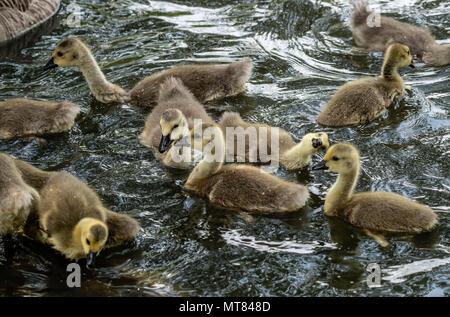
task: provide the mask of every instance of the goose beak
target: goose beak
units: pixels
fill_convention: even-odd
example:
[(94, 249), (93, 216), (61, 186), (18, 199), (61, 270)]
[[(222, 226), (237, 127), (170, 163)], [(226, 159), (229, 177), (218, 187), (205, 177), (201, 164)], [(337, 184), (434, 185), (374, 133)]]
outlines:
[(89, 269), (93, 269), (95, 264), (96, 255), (92, 251), (87, 254), (87, 258), (86, 267)]
[(322, 146), (322, 140), (319, 138), (313, 138), (312, 141), (312, 145), (314, 148), (318, 148), (318, 147)]
[(173, 140), (170, 139), (170, 134), (169, 134), (165, 136), (163, 135), (160, 142), (158, 149), (160, 153), (162, 153), (166, 152), (169, 148), (173, 141)]
[(44, 67), (43, 71), (44, 69), (44, 71), (54, 68), (58, 67), (58, 65), (54, 63), (54, 58), (52, 57), (47, 63)]
[(313, 166), (312, 170), (328, 170), (328, 167), (326, 165), (327, 161), (323, 160), (320, 162), (314, 166)]

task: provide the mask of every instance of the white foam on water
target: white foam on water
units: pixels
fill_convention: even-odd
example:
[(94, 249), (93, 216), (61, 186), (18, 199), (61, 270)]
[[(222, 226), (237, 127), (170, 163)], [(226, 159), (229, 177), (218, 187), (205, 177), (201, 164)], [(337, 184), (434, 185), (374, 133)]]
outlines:
[(306, 243), (302, 243), (295, 241), (270, 241), (256, 240), (254, 237), (241, 235), (240, 230), (230, 230), (222, 233), (222, 236), (227, 243), (231, 245), (248, 247), (262, 252), (275, 253), (283, 253), (306, 254), (312, 254), (319, 250), (326, 249), (337, 249), (334, 244), (316, 241)]
[(249, 34), (249, 32), (245, 32), (242, 26), (236, 25), (234, 20), (226, 13), (230, 6), (227, 6), (215, 9), (188, 6), (161, 1), (148, 1), (149, 5), (132, 2), (126, 4), (129, 9), (139, 12), (148, 12), (151, 16), (154, 12), (154, 15), (163, 20), (170, 23), (176, 24), (179, 29), (189, 31), (193, 33), (205, 33), (235, 36), (240, 37)]
[(406, 277), (416, 273), (429, 272), (433, 270), (434, 268), (450, 264), (450, 257), (442, 259), (429, 259), (417, 261), (411, 263), (400, 265), (392, 266), (386, 269), (382, 269), (382, 279), (388, 281), (392, 283), (401, 283), (407, 281)]

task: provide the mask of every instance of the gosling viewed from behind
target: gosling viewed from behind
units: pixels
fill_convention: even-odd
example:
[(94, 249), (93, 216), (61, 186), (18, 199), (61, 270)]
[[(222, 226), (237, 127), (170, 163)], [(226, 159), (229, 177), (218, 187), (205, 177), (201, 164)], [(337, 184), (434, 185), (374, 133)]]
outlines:
[(377, 77), (360, 79), (352, 81), (342, 86), (325, 106), (317, 118), (318, 123), (325, 126), (337, 127), (357, 125), (367, 123), (382, 115), (393, 102), (397, 96), (403, 96), (405, 87), (402, 79), (398, 73), (398, 68), (409, 66), (414, 67), (410, 51), (407, 46), (400, 44), (393, 44), (388, 47), (386, 51), (382, 68), (381, 76)]
[(57, 103), (53, 102), (34, 100), (22, 98), (15, 98), (0, 102), (0, 139), (8, 139), (31, 136), (36, 136), (54, 133), (58, 133), (70, 130), (73, 126), (76, 117), (80, 111), (80, 106), (66, 101)]
[[(267, 173), (256, 167), (242, 164), (230, 164), (224, 165), (225, 157), (225, 142), (222, 130), (216, 123), (205, 123), (191, 129), (191, 137), (190, 144), (199, 149), (203, 149), (205, 156), (196, 166), (189, 176), (185, 184), (185, 189), (195, 192), (201, 196), (208, 198), (212, 204), (231, 210), (243, 210), (249, 212), (263, 214), (274, 214), (285, 212), (296, 211), (304, 206), (309, 197), (309, 191), (305, 186), (289, 182)], [(197, 135), (197, 131), (201, 131), (202, 135)]]
[(356, 45), (373, 51), (384, 51), (390, 44), (397, 43), (407, 45), (411, 50), (412, 54), (416, 56), (427, 64), (433, 66), (442, 66), (450, 64), (450, 45), (441, 45), (436, 42), (427, 29), (411, 25), (407, 23), (401, 22), (389, 17), (379, 16), (379, 25), (369, 25), (368, 20), (375, 13), (368, 6), (366, 1), (354, 1), (354, 10), (352, 20), (353, 35)]
[(194, 126), (194, 120), (200, 120), (203, 122), (212, 122), (212, 120), (203, 107), (194, 96), (183, 84), (180, 79), (169, 77), (161, 86), (157, 105), (148, 116), (146, 120), (144, 129), (139, 137), (139, 142), (143, 145), (154, 149), (155, 156), (163, 161), (163, 165), (180, 168), (188, 168), (190, 164), (190, 160), (184, 159), (178, 162), (174, 161), (172, 152), (175, 148), (171, 145), (176, 141), (189, 134), (189, 132)]
[(430, 230), (437, 224), (438, 217), (429, 207), (412, 201), (394, 193), (388, 192), (365, 192), (353, 194), (353, 192), (358, 180), (360, 168), (360, 157), (357, 149), (353, 145), (342, 143), (332, 145), (326, 153), (322, 162), (316, 165), (313, 169), (318, 170), (322, 169), (331, 171), (339, 174), (338, 178), (336, 182), (327, 194), (324, 206), (324, 213), (329, 216), (336, 216), (341, 217), (346, 221), (358, 227), (368, 230), (367, 232), (370, 236), (372, 231), (376, 232), (399, 233), (417, 233)]
[[(274, 157), (273, 152), (277, 149), (272, 149), (272, 136), (277, 137), (278, 152), (276, 156), (282, 166), (290, 170), (300, 169), (308, 165), (311, 159), (311, 156), (320, 151), (326, 150), (329, 146), (329, 142), (327, 134), (323, 132), (306, 134), (298, 144), (295, 143), (291, 135), (283, 129), (263, 124), (245, 122), (237, 112), (226, 112), (221, 117), (220, 124), (226, 137), (227, 142), (231, 140), (234, 144), (234, 148), (230, 146), (226, 146), (228, 154), (233, 154), (237, 162), (244, 162), (261, 163), (261, 153), (265, 153), (268, 157), (265, 163), (270, 159)], [(244, 155), (241, 155), (238, 145), (239, 139), (245, 142)], [(259, 152), (258, 162), (254, 159), (251, 160), (251, 152), (255, 156)], [(251, 138), (252, 132), (251, 128), (255, 132), (252, 141)], [(230, 130), (226, 128), (235, 128)]]
[(115, 102), (129, 102), (135, 106), (148, 107), (155, 107), (160, 86), (168, 77), (176, 77), (181, 79), (183, 83), (195, 96), (201, 103), (218, 98), (235, 95), (245, 90), (245, 84), (251, 75), (252, 63), (249, 59), (243, 61), (225, 65), (185, 65), (175, 66), (170, 69), (156, 73), (140, 81), (128, 92), (116, 85), (109, 82), (104, 76), (90, 50), (84, 42), (77, 38), (70, 38), (60, 41), (53, 52), (53, 56), (47, 64), (44, 69), (50, 69), (57, 66), (66, 67), (76, 67), (80, 68), (85, 77), (94, 96), (97, 100), (104, 103)]

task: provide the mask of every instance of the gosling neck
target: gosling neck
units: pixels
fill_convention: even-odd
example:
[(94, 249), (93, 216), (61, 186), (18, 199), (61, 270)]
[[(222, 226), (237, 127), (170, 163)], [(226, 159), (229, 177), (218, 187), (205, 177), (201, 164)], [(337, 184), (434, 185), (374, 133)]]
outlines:
[(216, 128), (213, 135), (215, 136), (213, 140), (204, 147), (204, 158), (199, 162), (190, 175), (186, 183), (190, 183), (196, 180), (201, 180), (206, 178), (214, 174), (220, 170), (225, 160), (225, 143), (223, 134), (221, 128)]
[(329, 216), (337, 216), (339, 212), (346, 203), (351, 197), (359, 176), (359, 168), (360, 170), (359, 164), (347, 173), (340, 173), (335, 183), (327, 195), (324, 207), (324, 213)]
[(403, 81), (399, 74), (398, 73), (398, 65), (395, 63), (388, 57), (385, 60), (382, 67), (382, 76), (385, 80), (401, 82)]
[(310, 141), (308, 145), (308, 141), (303, 140), (291, 148), (281, 155), (281, 164), (288, 169), (299, 169), (304, 167), (309, 164), (312, 155), (314, 154), (311, 148)]
[(108, 90), (112, 84), (107, 80), (101, 70), (92, 54), (88, 51), (86, 51), (81, 62), (79, 67), (87, 81), (90, 89), (96, 98), (103, 92), (108, 91)]

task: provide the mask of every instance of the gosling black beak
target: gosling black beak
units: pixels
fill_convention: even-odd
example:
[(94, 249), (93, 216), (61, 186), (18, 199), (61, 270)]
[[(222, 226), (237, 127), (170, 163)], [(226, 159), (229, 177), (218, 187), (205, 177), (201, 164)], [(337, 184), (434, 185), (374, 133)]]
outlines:
[(328, 167), (326, 165), (327, 161), (323, 160), (320, 162), (314, 166), (313, 166), (312, 170), (328, 170)]
[(158, 149), (160, 153), (162, 153), (166, 152), (169, 148), (173, 141), (173, 140), (170, 139), (170, 134), (169, 134), (165, 136), (163, 135), (160, 142)]
[(54, 58), (52, 57), (47, 63), (44, 67), (43, 71), (44, 69), (44, 71), (58, 67), (58, 65), (54, 63)]
[(312, 141), (312, 145), (314, 148), (318, 148), (318, 147), (322, 146), (322, 140), (319, 138), (313, 138)]
[(92, 251), (87, 254), (87, 258), (86, 267), (89, 269), (93, 269), (95, 264), (96, 255)]
[(409, 67), (414, 68), (415, 68), (415, 64), (413, 60), (411, 60), (411, 62), (409, 66)]

